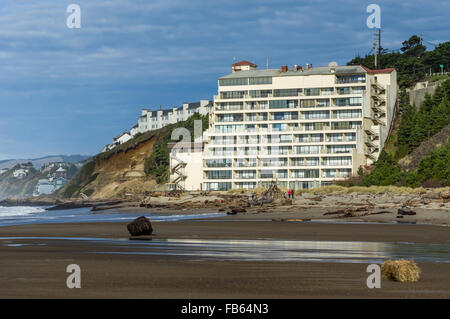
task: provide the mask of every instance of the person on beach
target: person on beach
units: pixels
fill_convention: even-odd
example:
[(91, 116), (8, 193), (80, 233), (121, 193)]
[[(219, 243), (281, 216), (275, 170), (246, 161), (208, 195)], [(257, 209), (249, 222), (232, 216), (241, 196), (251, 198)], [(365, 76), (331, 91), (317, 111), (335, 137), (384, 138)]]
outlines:
[(289, 189), (288, 192), (288, 197), (290, 200), (291, 196), (291, 191), (293, 190)]
[(293, 189), (292, 187), (291, 192), (292, 199), (294, 199), (295, 191), (294, 187)]

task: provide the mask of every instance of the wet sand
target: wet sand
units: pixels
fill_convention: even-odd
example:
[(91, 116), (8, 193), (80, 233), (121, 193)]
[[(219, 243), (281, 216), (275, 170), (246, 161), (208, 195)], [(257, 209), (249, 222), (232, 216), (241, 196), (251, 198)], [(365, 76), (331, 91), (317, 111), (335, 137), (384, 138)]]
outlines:
[[(233, 261), (194, 260), (190, 258), (167, 256), (107, 254), (93, 254), (99, 248), (88, 242), (62, 242), (47, 246), (0, 246), (0, 298), (450, 298), (450, 264), (419, 263), (423, 273), (419, 283), (398, 283), (382, 279), (381, 289), (368, 289), (366, 285), (366, 264), (295, 262)], [(154, 223), (155, 238), (195, 238), (248, 239), (267, 238), (291, 240), (313, 240), (442, 243), (450, 243), (449, 228), (441, 226), (378, 224), (314, 224), (291, 222), (251, 221), (239, 220), (236, 216), (228, 216), (221, 221), (215, 220), (167, 222)], [(0, 237), (24, 236), (128, 238), (125, 223), (92, 223), (88, 224), (59, 224), (0, 227)], [(66, 266), (73, 263), (80, 265), (82, 270), (82, 289), (68, 289), (66, 285)]]

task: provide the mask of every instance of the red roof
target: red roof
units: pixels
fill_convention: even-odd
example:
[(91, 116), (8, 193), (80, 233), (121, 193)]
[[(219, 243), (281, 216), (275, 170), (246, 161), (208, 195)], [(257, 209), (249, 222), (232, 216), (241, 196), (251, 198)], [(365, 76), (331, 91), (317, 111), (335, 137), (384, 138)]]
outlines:
[(390, 73), (396, 69), (394, 68), (377, 69), (371, 69), (361, 65), (361, 66), (366, 72), (374, 74), (377, 73)]
[(247, 65), (255, 67), (257, 67), (257, 65), (253, 63), (243, 60), (243, 61), (238, 62), (233, 64), (232, 66), (234, 67), (235, 66), (242, 66)]

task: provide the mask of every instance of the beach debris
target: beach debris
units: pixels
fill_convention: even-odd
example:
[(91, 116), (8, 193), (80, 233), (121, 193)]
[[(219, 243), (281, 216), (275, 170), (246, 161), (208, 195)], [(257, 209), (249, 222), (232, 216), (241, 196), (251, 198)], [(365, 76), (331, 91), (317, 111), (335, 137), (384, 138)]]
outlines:
[(273, 219), (272, 220), (272, 221), (279, 222), (300, 222), (309, 221), (312, 219), (299, 219), (291, 218), (287, 219), (281, 218), (275, 218)]
[(345, 217), (349, 217), (364, 216), (369, 215), (369, 213), (363, 214), (355, 214), (355, 213), (363, 211), (367, 211), (373, 209), (373, 206), (367, 205), (366, 206), (354, 207), (352, 207), (324, 213), (325, 217), (327, 215), (343, 215), (338, 217), (340, 218)]
[(281, 199), (285, 199), (285, 195), (278, 187), (276, 183), (277, 182), (272, 182), (267, 190), (263, 193), (262, 200), (270, 200)]
[(315, 201), (322, 201), (322, 197), (318, 196), (314, 197), (308, 199), (310, 200)]
[(382, 272), (385, 277), (390, 280), (401, 282), (415, 282), (419, 281), (421, 270), (413, 260), (406, 260), (389, 260), (384, 262), (381, 267)]
[(137, 218), (131, 222), (127, 225), (127, 229), (132, 236), (152, 235), (153, 229), (150, 221), (147, 217), (143, 216), (142, 216)]
[(233, 207), (231, 210), (232, 212), (237, 213), (245, 213), (246, 211), (246, 209), (242, 207)]
[(412, 211), (410, 208), (406, 207), (401, 207), (403, 208), (399, 208), (397, 212), (398, 215), (416, 215), (416, 212)]
[(444, 199), (450, 199), (450, 190), (446, 191), (445, 191), (441, 193), (441, 197)]

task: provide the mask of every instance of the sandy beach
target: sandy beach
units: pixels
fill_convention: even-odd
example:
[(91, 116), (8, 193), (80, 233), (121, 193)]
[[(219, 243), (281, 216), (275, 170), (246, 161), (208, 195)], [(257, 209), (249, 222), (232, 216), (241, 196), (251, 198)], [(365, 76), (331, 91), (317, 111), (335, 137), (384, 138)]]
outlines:
[[(423, 272), (419, 283), (399, 283), (382, 279), (381, 289), (368, 289), (366, 285), (366, 264), (346, 263), (268, 261), (202, 260), (188, 257), (110, 253), (103, 248), (103, 253), (94, 253), (100, 248), (87, 241), (72, 242), (57, 240), (45, 246), (36, 245), (40, 240), (27, 240), (30, 245), (16, 246), (13, 239), (8, 246), (3, 238), (0, 248), (0, 298), (450, 298), (450, 263), (418, 263)], [(449, 228), (444, 226), (381, 224), (331, 224), (272, 221), (272, 214), (259, 214), (258, 220), (253, 220), (245, 215), (228, 216), (217, 219), (154, 223), (154, 239), (232, 239), (236, 240), (266, 238), (285, 240), (310, 240), (430, 243), (450, 243)], [(81, 223), (13, 226), (0, 228), (0, 237), (72, 237), (113, 238), (127, 239), (126, 223)], [(66, 266), (73, 263), (80, 265), (82, 272), (82, 289), (68, 289), (66, 285)], [(108, 249), (120, 251), (120, 246)]]

